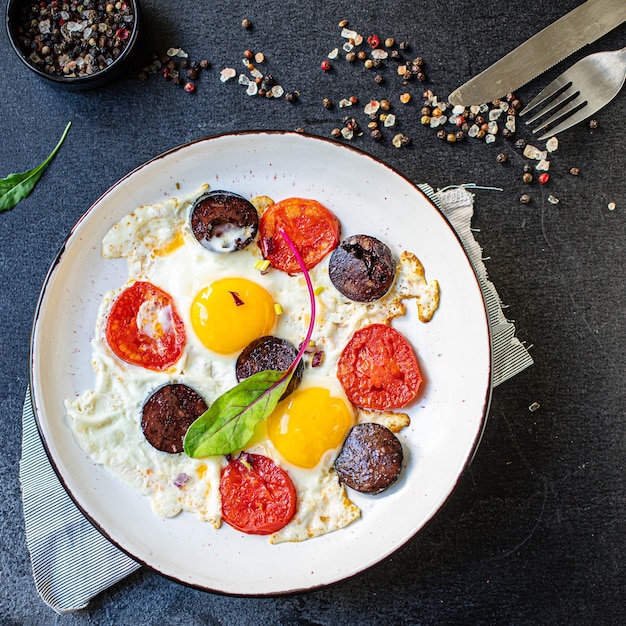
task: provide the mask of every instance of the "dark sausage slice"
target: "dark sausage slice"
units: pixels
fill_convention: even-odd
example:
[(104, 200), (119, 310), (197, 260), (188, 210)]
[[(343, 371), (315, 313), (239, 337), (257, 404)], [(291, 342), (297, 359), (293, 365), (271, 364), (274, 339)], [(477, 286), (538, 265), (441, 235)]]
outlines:
[(244, 248), (255, 239), (258, 229), (258, 215), (254, 206), (243, 197), (228, 191), (213, 191), (202, 195), (195, 203), (191, 211), (191, 226), (194, 236), (205, 248), (217, 252), (230, 252)]
[[(298, 353), (295, 347), (284, 339), (272, 336), (265, 336), (251, 342), (240, 354), (236, 363), (236, 380), (241, 381), (258, 372), (268, 370), (284, 371), (290, 367)], [(304, 366), (302, 361), (300, 361), (285, 392), (281, 398), (283, 399), (293, 392), (300, 384), (303, 374)]]
[(341, 481), (351, 488), (361, 493), (376, 494), (382, 492), (396, 481), (402, 468), (403, 458), (402, 446), (398, 438), (388, 429), (380, 424), (372, 423), (362, 423), (353, 427), (346, 438), (340, 453), (335, 461), (335, 468)]
[(380, 298), (385, 295), (391, 286), (395, 273), (396, 263), (388, 246), (375, 238), (367, 235), (354, 235), (344, 240), (332, 253), (329, 263), (329, 276), (335, 287), (345, 296), (352, 300), (360, 302), (370, 302)]
[(166, 384), (155, 391), (148, 399), (143, 406), (141, 424), (145, 437), (152, 446), (159, 450), (169, 453), (178, 453), (183, 451), (183, 440), (190, 425), (207, 410), (207, 405), (199, 394), (191, 388), (183, 384)]

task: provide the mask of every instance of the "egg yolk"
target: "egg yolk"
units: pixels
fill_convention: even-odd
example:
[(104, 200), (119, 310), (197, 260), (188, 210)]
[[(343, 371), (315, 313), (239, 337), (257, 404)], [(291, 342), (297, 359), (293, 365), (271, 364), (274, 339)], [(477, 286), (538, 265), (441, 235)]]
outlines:
[(260, 337), (271, 333), (275, 323), (276, 317), (273, 298), (264, 288), (252, 281), (240, 278), (225, 278), (217, 281), (201, 290), (195, 297), (191, 306), (191, 320), (194, 331), (205, 347), (214, 352), (221, 354), (230, 354), (241, 350), (254, 340)]
[(276, 449), (289, 462), (302, 468), (313, 468), (319, 463), (325, 453), (341, 445), (354, 420), (352, 410), (343, 399), (331, 396), (330, 391), (324, 388), (308, 388), (303, 390), (298, 390), (279, 404), (267, 420), (266, 428), (268, 435)]

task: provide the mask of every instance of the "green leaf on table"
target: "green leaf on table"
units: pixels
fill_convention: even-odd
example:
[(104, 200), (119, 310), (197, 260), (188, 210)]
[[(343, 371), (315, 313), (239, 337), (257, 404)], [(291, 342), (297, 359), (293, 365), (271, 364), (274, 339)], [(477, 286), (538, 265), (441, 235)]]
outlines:
[(0, 180), (0, 212), (14, 208), (19, 202), (30, 194), (41, 177), (46, 167), (52, 160), (60, 148), (68, 133), (71, 123), (69, 122), (56, 146), (47, 158), (40, 165), (33, 169), (20, 173), (11, 173), (5, 178)]
[(244, 447), (251, 438), (257, 424), (271, 414), (286, 389), (294, 370), (285, 371), (264, 370), (245, 379), (216, 399), (209, 409), (191, 424), (184, 439), (184, 451), (191, 458), (229, 454)]

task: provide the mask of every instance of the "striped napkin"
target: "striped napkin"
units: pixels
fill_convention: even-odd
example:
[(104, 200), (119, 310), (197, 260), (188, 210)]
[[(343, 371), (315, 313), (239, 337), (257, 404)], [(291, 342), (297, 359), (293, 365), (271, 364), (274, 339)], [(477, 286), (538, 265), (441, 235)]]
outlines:
[[(138, 563), (114, 546), (92, 526), (70, 499), (57, 477), (48, 460), (37, 429), (29, 391), (23, 409), (23, 434), (20, 473), (26, 536), (36, 588), (44, 602), (59, 614), (86, 607), (92, 598), (140, 567)], [(486, 269), (482, 261), (482, 252), (471, 231), (474, 198), (469, 185), (437, 191), (426, 185), (420, 185), (421, 190), (441, 209), (457, 232), (474, 267), (484, 296), (492, 334), (492, 365), (493, 385), (496, 386), (531, 365), (533, 361), (527, 351), (515, 336), (515, 327), (504, 317), (498, 295), (492, 283), (488, 279)]]

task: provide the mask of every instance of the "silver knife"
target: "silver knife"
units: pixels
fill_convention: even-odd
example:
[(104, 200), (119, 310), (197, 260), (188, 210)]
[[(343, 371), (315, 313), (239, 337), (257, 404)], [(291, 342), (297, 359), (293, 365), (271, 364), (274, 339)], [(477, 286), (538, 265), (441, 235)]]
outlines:
[(516, 90), (577, 50), (606, 34), (626, 20), (626, 0), (588, 0), (529, 39), (491, 66), (451, 93), (448, 99), (454, 105), (471, 106), (490, 102)]

